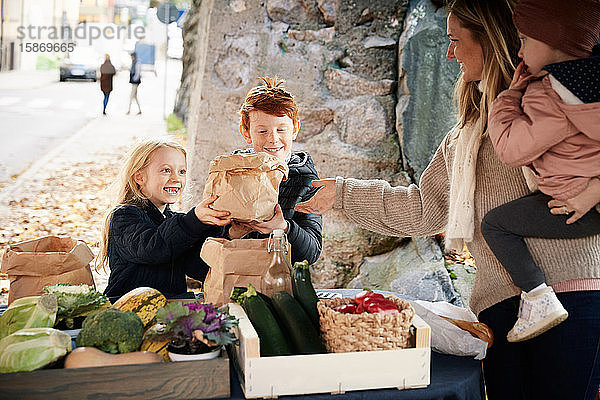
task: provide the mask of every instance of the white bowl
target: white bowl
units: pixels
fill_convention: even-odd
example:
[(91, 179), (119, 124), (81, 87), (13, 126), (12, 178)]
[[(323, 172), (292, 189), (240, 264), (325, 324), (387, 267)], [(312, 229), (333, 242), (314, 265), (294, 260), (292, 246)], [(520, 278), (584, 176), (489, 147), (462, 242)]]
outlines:
[(180, 354), (168, 352), (169, 356), (172, 361), (185, 361), (204, 360), (213, 359), (219, 356), (221, 351), (221, 347), (217, 348), (217, 349), (210, 352), (198, 354)]

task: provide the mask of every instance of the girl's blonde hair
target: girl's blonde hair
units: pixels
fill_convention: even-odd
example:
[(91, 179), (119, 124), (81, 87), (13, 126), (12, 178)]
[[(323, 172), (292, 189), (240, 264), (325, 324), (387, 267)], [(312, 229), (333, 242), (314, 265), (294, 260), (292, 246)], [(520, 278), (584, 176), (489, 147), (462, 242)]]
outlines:
[(135, 180), (135, 176), (137, 172), (142, 170), (149, 165), (151, 156), (154, 151), (161, 148), (172, 148), (181, 151), (186, 157), (186, 150), (181, 144), (168, 138), (155, 137), (142, 140), (135, 145), (128, 153), (117, 177), (109, 189), (112, 195), (110, 208), (106, 215), (104, 224), (102, 229), (99, 254), (96, 260), (96, 270), (104, 268), (108, 265), (108, 235), (112, 213), (117, 206), (122, 205), (132, 205), (141, 206), (145, 205), (148, 198), (143, 194), (139, 184)]
[(454, 95), (457, 106), (459, 127), (473, 124), (481, 118), (482, 134), (486, 131), (489, 107), (500, 92), (508, 88), (517, 65), (520, 43), (517, 31), (512, 20), (512, 14), (517, 1), (513, 0), (454, 0), (449, 2), (448, 12), (460, 21), (461, 26), (469, 30), (473, 37), (482, 47), (483, 59), (483, 70), (480, 82), (465, 82), (461, 74), (455, 86)]

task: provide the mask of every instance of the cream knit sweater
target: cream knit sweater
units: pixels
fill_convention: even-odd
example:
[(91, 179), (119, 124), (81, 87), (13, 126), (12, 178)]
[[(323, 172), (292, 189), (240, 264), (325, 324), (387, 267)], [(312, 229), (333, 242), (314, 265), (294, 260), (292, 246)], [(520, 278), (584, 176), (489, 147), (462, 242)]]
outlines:
[[(412, 184), (407, 187), (392, 187), (384, 180), (336, 179), (336, 198), (334, 208), (343, 209), (348, 217), (362, 227), (382, 234), (396, 236), (427, 236), (443, 232), (446, 228), (448, 217), (449, 174), (452, 166), (453, 142), (447, 135), (421, 177), (419, 186)], [(477, 270), (469, 305), (475, 314), (507, 298), (520, 294), (520, 290), (513, 284), (510, 277), (487, 246), (480, 229), (482, 219), (490, 209), (527, 194), (529, 191), (520, 168), (508, 168), (497, 157), (487, 134), (482, 140), (477, 159), (476, 170), (476, 185), (474, 197), (474, 211), (475, 227), (473, 241), (466, 245), (474, 258)], [(546, 275), (548, 284), (600, 277), (600, 234), (589, 238), (577, 239), (525, 239), (534, 259)], [(599, 280), (593, 280), (597, 285)]]

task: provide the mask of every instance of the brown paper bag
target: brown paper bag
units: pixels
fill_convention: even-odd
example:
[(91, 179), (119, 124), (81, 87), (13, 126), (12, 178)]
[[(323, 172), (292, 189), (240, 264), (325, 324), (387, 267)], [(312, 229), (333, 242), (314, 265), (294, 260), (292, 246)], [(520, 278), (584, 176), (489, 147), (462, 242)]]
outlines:
[[(267, 252), (269, 239), (238, 239), (230, 240), (219, 238), (208, 238), (204, 243), (201, 250), (200, 257), (211, 267), (204, 283), (204, 291), (205, 301), (219, 306), (228, 302), (233, 287), (251, 284), (258, 290), (264, 292), (264, 282), (263, 278), (267, 271), (272, 259), (272, 253)], [(288, 252), (288, 262), (290, 259), (290, 252)]]
[(93, 260), (94, 255), (85, 243), (68, 237), (48, 236), (11, 245), (5, 252), (2, 259), (1, 272), (8, 274), (10, 282), (8, 303), (22, 297), (40, 295), (44, 293), (43, 286), (61, 283), (80, 284), (86, 284), (95, 287), (89, 263)]
[(265, 221), (273, 218), (275, 207), (278, 202), (279, 185), (282, 179), (287, 177), (288, 171), (287, 165), (274, 156), (262, 153), (236, 154), (218, 157), (211, 162), (209, 169), (209, 174), (205, 185), (203, 199), (216, 195), (220, 197), (213, 203), (213, 209), (231, 212), (231, 217), (239, 221)]

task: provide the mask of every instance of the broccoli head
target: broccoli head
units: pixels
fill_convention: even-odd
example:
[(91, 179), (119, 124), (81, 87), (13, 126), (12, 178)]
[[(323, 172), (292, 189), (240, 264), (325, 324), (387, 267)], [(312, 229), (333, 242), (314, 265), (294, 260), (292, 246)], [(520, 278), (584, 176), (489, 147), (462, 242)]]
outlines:
[(125, 353), (135, 351), (140, 347), (143, 337), (144, 327), (140, 318), (133, 312), (109, 308), (97, 311), (91, 314), (84, 320), (81, 330), (76, 339), (76, 344), (78, 347), (87, 346), (95, 347), (107, 353)]

